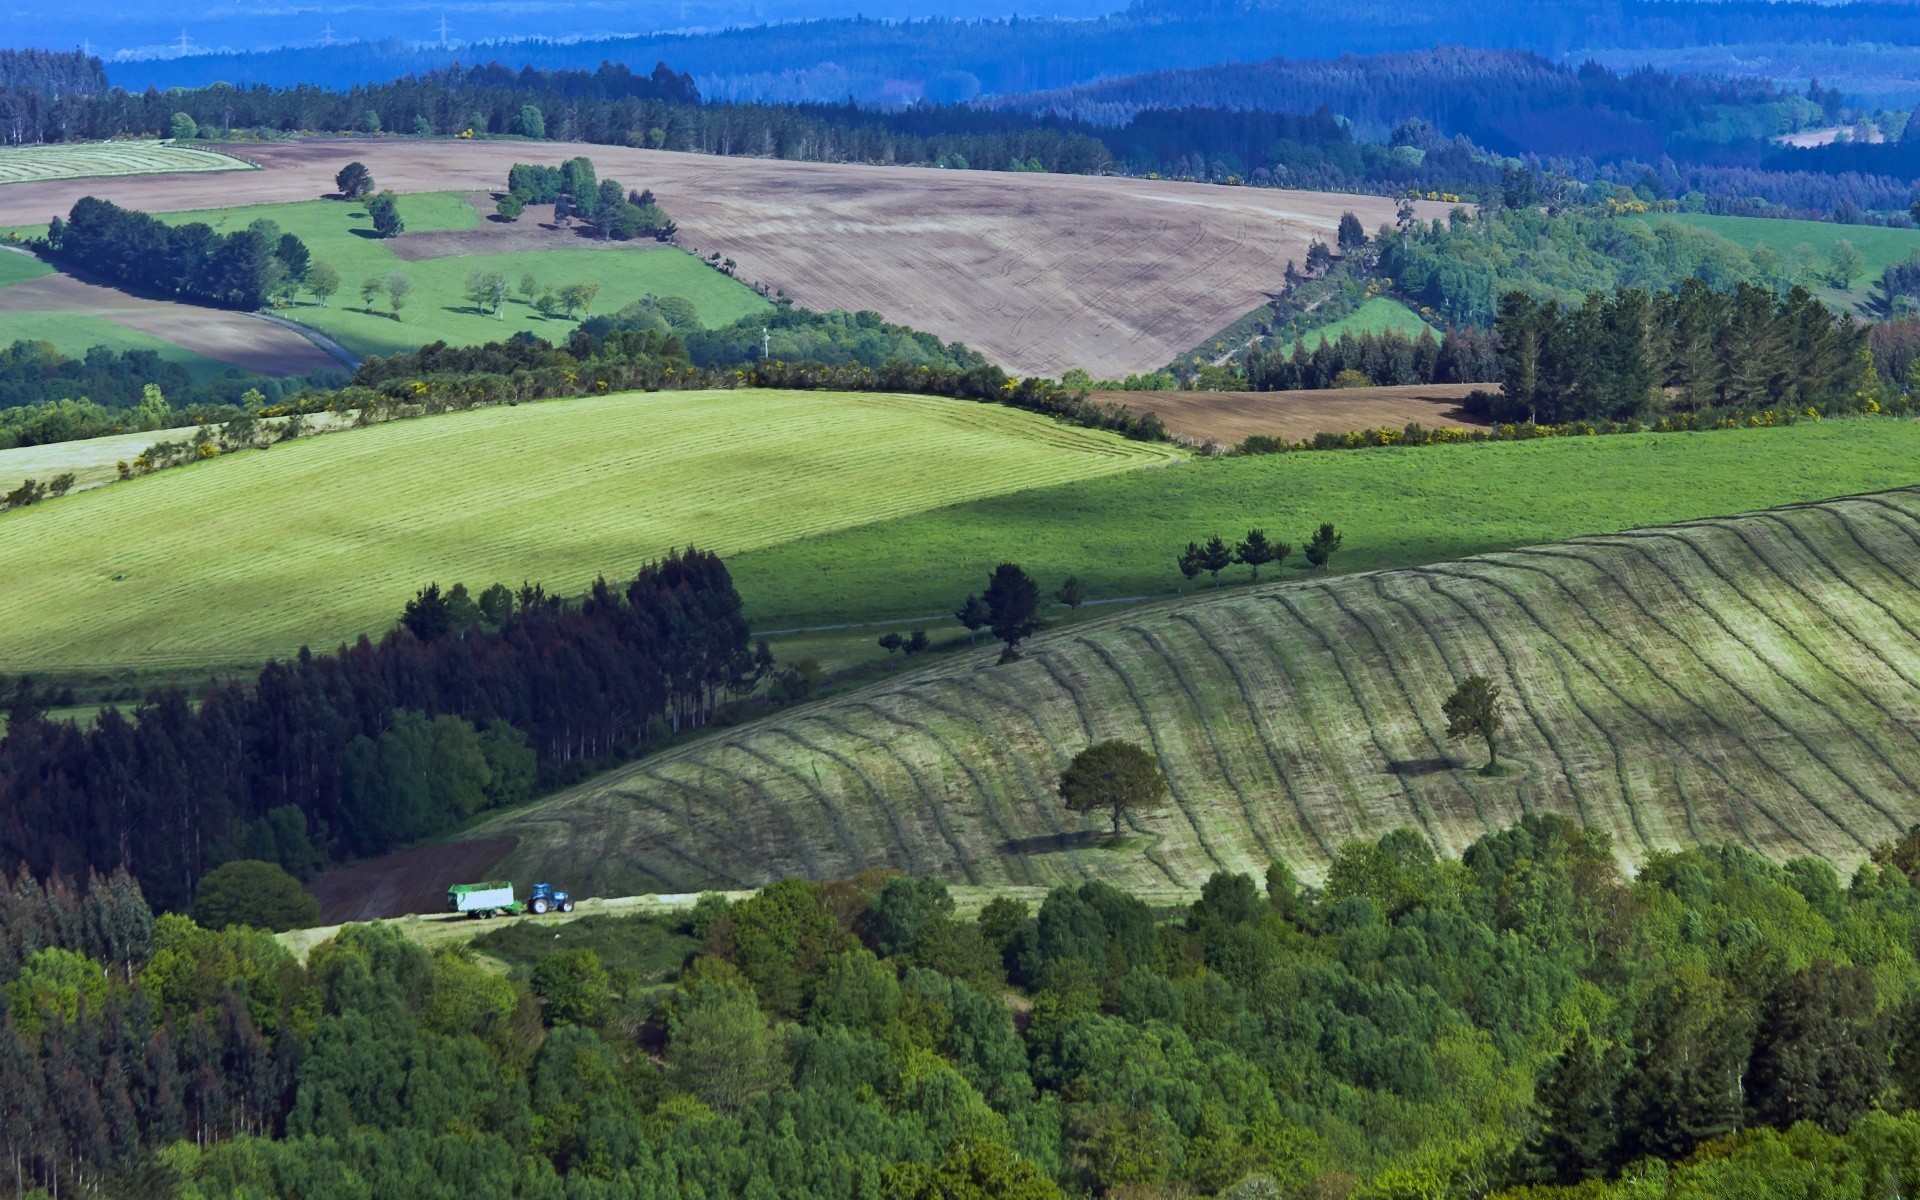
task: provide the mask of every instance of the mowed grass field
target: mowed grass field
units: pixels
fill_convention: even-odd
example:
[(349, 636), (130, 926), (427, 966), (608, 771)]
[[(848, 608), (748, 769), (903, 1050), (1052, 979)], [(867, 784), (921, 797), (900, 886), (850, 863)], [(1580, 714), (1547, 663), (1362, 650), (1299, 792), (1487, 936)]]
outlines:
[[(1299, 546), (1321, 521), (1334, 521), (1346, 539), (1334, 567), (1343, 572), (1420, 564), (1576, 536), (1920, 483), (1920, 422), (1868, 418), (1763, 429), (1672, 435), (1654, 434), (1195, 460), (1174, 470), (1082, 482), (980, 500), (741, 555), (729, 562), (759, 628), (816, 627), (852, 619), (913, 618), (948, 613), (1002, 560), (1025, 563), (1049, 593), (1069, 574), (1078, 575), (1094, 599), (1164, 595), (1208, 586), (1188, 584), (1175, 566), (1185, 542), (1218, 533), (1232, 542), (1254, 526), (1297, 548), (1283, 570), (1290, 578), (1302, 574)], [(1235, 566), (1222, 578), (1244, 582), (1247, 569)]]
[(0, 148), (0, 185), (54, 180), (142, 175), (253, 170), (252, 165), (230, 156), (204, 149), (156, 141), (121, 141)]
[(995, 406), (925, 397), (804, 392), (722, 391), (622, 395), (481, 410), (336, 433), (159, 473), (0, 515), (0, 660), (12, 671), (71, 671), (245, 663), (385, 631), (421, 585), (536, 581), (564, 593), (582, 592), (597, 574), (625, 576), (671, 547), (695, 544), (730, 555), (986, 495), (1171, 462), (1179, 452)]
[[(1139, 609), (1038, 637), (1013, 664), (979, 651), (701, 739), (479, 826), (469, 836), (521, 839), (498, 873), (520, 879), (564, 875), (579, 893), (613, 895), (749, 886), (795, 874), (829, 879), (880, 866), (978, 884), (1047, 885), (1097, 878), (1137, 888), (1192, 889), (1217, 869), (1258, 872), (1277, 858), (1314, 878), (1341, 844), (1409, 826), (1449, 853), (1532, 812), (1555, 811), (1608, 831), (1626, 859), (1687, 844), (1734, 842), (1775, 857), (1822, 855), (1845, 871), (1920, 818), (1920, 493), (1911, 490), (1552, 544), (1417, 568), (1271, 584)], [(1121, 847), (1105, 848), (1102, 817), (1063, 812), (1054, 791), (1059, 771), (1085, 745), (1117, 736), (1152, 748), (1171, 784), (1163, 811), (1134, 815)], [(1470, 674), (1491, 675), (1507, 696), (1506, 777), (1481, 775), (1482, 747), (1446, 741), (1443, 699)]]

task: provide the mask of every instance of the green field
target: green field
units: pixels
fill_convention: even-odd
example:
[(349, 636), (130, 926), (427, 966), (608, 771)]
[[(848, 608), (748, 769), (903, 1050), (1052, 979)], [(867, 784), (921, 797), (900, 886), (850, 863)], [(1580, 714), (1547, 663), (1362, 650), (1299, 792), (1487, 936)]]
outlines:
[[(1346, 534), (1337, 566), (1341, 572), (1411, 565), (1580, 535), (1920, 483), (1920, 422), (1866, 419), (1777, 428), (1676, 435), (1639, 435), (1201, 460), (1174, 469), (1000, 496), (736, 557), (730, 562), (757, 626), (770, 629), (818, 626), (857, 618), (906, 618), (951, 612), (959, 598), (980, 587), (992, 565), (1010, 558), (1029, 565), (1049, 591), (1068, 573), (1079, 576), (1094, 599), (1169, 594), (1186, 584), (1174, 561), (1184, 543), (1216, 532), (1232, 540), (1253, 525), (1298, 547), (1319, 521), (1334, 521)], [(1301, 573), (1297, 548), (1285, 573)], [(1245, 579), (1245, 568), (1232, 568), (1226, 578)]]
[[(564, 872), (580, 891), (616, 894), (749, 885), (796, 874), (830, 879), (881, 866), (979, 884), (1056, 884), (1100, 877), (1127, 886), (1191, 888), (1219, 869), (1258, 873), (1277, 858), (1313, 878), (1340, 844), (1412, 826), (1447, 853), (1544, 809), (1608, 830), (1627, 859), (1676, 846), (1733, 842), (1772, 856), (1821, 855), (1845, 871), (1920, 818), (1920, 623), (1913, 618), (1920, 561), (1920, 493), (1911, 490), (1525, 549), (1426, 567), (1266, 585), (1128, 611), (1033, 640), (1021, 661), (1000, 665), (989, 648), (700, 739), (478, 827), (471, 835), (521, 838), (500, 872), (520, 879)], [(1102, 817), (1063, 812), (1053, 791), (1059, 770), (1084, 745), (1117, 736), (1152, 748), (1172, 789), (1163, 811), (1136, 817), (1121, 849), (1101, 846)], [(1441, 703), (1460, 678), (1489, 674), (1509, 697), (1504, 777), (1481, 776), (1482, 748), (1445, 741)]]
[(239, 369), (230, 364), (212, 359), (145, 332), (135, 330), (106, 319), (81, 313), (34, 312), (0, 313), (0, 346), (22, 340), (50, 342), (64, 355), (80, 359), (91, 347), (104, 346), (116, 351), (152, 350), (165, 361), (179, 363), (197, 378), (206, 378)]
[(53, 269), (38, 258), (24, 252), (0, 251), (0, 286), (27, 281), (54, 273)]
[(121, 141), (117, 142), (58, 144), (0, 148), (0, 184), (66, 179), (190, 172), (213, 172), (255, 169), (237, 158), (207, 150), (155, 141)]
[(11, 670), (116, 669), (254, 662), (310, 644), (325, 647), (389, 627), (405, 600), (426, 583), (539, 581), (562, 592), (579, 592), (598, 574), (625, 575), (671, 547), (695, 543), (729, 555), (1002, 492), (1129, 470), (1175, 459), (1177, 452), (991, 405), (912, 396), (739, 391), (624, 395), (479, 410), (331, 434), (160, 473), (0, 515), (0, 659)]
[(1359, 309), (1340, 320), (1308, 332), (1302, 338), (1310, 348), (1324, 341), (1336, 341), (1348, 332), (1357, 336), (1368, 333), (1396, 332), (1414, 339), (1423, 329), (1432, 330), (1429, 325), (1403, 303), (1384, 297), (1375, 297), (1366, 301)]
[(1860, 251), (1867, 265), (1866, 273), (1846, 293), (1823, 285), (1809, 288), (1829, 303), (1844, 310), (1859, 305), (1871, 297), (1874, 286), (1888, 265), (1905, 259), (1920, 248), (1920, 230), (1837, 224), (1832, 222), (1691, 214), (1664, 214), (1642, 218), (1653, 222), (1670, 221), (1716, 233), (1749, 250), (1765, 243), (1785, 256), (1802, 243), (1817, 252), (1821, 271), (1835, 243), (1848, 240)]
[[(601, 284), (592, 312), (611, 312), (648, 294), (681, 296), (692, 302), (706, 325), (719, 326), (766, 307), (766, 302), (740, 282), (705, 266), (686, 252), (650, 241), (595, 248), (583, 240), (581, 246), (501, 254), (465, 254), (411, 261), (400, 260), (385, 242), (372, 236), (364, 205), (317, 200), (293, 204), (242, 207), (165, 215), (170, 224), (201, 220), (226, 233), (264, 217), (305, 240), (315, 260), (330, 264), (342, 278), (341, 289), (323, 309), (307, 299), (280, 314), (319, 329), (358, 354), (384, 354), (413, 349), (440, 338), (457, 344), (502, 340), (523, 329), (562, 342), (578, 319), (546, 318), (516, 292), (500, 318), (478, 312), (463, 296), (466, 277), (475, 269), (499, 270), (516, 290), (521, 276), (530, 272), (548, 288), (581, 281)], [(463, 196), (448, 192), (400, 196), (400, 209), (409, 234), (480, 229), (482, 217)], [(399, 272), (415, 285), (398, 322), (394, 320), (383, 295), (368, 313), (358, 292), (362, 281)]]

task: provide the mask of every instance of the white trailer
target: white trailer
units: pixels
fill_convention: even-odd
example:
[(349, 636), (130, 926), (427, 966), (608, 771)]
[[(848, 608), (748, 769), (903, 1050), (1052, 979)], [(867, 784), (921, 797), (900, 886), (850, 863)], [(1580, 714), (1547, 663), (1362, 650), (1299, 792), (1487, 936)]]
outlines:
[(468, 914), (478, 918), (521, 913), (524, 907), (515, 899), (512, 882), (484, 882), (450, 887), (447, 893), (449, 911)]

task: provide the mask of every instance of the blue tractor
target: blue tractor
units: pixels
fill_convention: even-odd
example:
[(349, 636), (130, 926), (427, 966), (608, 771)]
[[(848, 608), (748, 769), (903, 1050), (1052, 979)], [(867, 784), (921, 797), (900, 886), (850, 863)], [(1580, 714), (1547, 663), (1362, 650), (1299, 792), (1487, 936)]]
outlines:
[(535, 883), (532, 888), (526, 905), (533, 914), (543, 914), (552, 910), (571, 913), (574, 909), (574, 903), (569, 893), (556, 891), (550, 883)]

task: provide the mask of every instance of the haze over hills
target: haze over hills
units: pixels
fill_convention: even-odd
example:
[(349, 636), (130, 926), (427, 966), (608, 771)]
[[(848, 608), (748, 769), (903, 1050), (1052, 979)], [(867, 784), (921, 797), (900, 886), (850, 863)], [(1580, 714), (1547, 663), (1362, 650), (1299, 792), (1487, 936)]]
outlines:
[[(591, 68), (606, 58), (645, 68), (660, 59), (694, 75), (710, 99), (902, 104), (925, 98), (943, 103), (1056, 88), (1145, 72), (1287, 56), (1296, 59), (1423, 49), (1442, 44), (1527, 49), (1573, 64), (1599, 52), (1616, 68), (1675, 54), (1705, 54), (1715, 72), (1805, 81), (1810, 72), (1849, 89), (1856, 49), (1862, 50), (1860, 90), (1882, 97), (1900, 86), (1888, 80), (1887, 48), (1920, 44), (1920, 9), (1890, 4), (1650, 3), (1645, 0), (1572, 0), (1548, 5), (1496, 0), (1462, 23), (1456, 6), (1435, 3), (1322, 5), (1299, 0), (1188, 4), (1157, 0), (1058, 0), (1034, 9), (997, 0), (903, 0), (861, 7), (857, 16), (812, 1), (686, 0), (655, 4), (511, 5), (472, 0), (465, 8), (318, 6), (291, 16), (230, 13), (215, 22), (162, 5), (128, 23), (87, 1), (74, 12), (32, 24), (46, 45), (63, 48), (84, 39), (116, 60), (113, 81), (134, 90), (215, 82), (336, 85), (393, 77), (458, 61)], [(195, 53), (176, 57), (183, 23)], [(1732, 48), (1762, 45), (1771, 52), (1743, 57)], [(329, 26), (332, 38), (354, 45), (320, 45)]]

